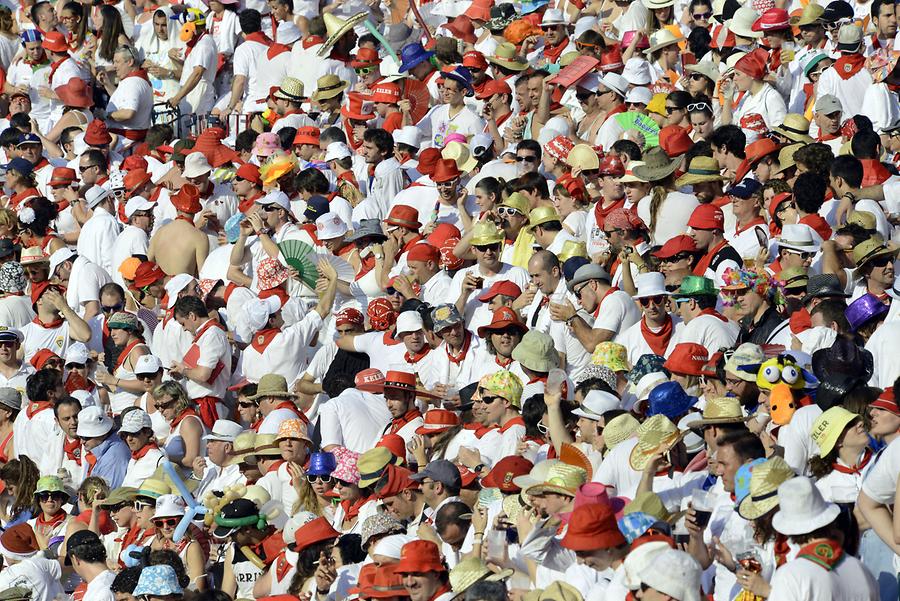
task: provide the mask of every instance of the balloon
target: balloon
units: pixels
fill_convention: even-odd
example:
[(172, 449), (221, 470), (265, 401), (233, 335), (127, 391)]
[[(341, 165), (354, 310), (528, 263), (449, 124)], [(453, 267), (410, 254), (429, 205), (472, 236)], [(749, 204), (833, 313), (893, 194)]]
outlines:
[(372, 35), (380, 42), (382, 46), (395, 62), (399, 65), (401, 62), (391, 46), (378, 29), (367, 19), (362, 22)]
[(173, 542), (180, 542), (193, 520), (199, 516), (204, 516), (207, 512), (207, 508), (203, 505), (198, 503), (186, 486), (180, 475), (171, 462), (167, 459), (163, 459), (161, 463), (163, 469), (168, 475), (187, 505), (184, 516), (180, 521), (174, 532), (173, 537)]

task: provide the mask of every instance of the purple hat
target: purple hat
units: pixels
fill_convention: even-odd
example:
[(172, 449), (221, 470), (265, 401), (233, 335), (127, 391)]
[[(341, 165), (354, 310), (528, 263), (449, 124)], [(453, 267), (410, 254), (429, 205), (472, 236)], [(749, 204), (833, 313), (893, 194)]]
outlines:
[(687, 394), (679, 383), (671, 381), (661, 383), (650, 392), (649, 399), (649, 407), (645, 416), (650, 417), (657, 414), (661, 414), (675, 422), (698, 402), (698, 398)]
[(857, 299), (850, 304), (845, 311), (845, 315), (850, 325), (851, 331), (855, 332), (867, 322), (888, 312), (888, 307), (876, 297), (867, 293)]
[(471, 73), (468, 68), (459, 65), (454, 67), (446, 66), (441, 70), (440, 75), (442, 77), (455, 80), (467, 90), (466, 96), (473, 96), (474, 92)]
[(309, 467), (306, 471), (307, 475), (316, 476), (324, 476), (332, 474), (336, 468), (336, 460), (334, 454), (327, 452), (316, 452), (311, 454)]

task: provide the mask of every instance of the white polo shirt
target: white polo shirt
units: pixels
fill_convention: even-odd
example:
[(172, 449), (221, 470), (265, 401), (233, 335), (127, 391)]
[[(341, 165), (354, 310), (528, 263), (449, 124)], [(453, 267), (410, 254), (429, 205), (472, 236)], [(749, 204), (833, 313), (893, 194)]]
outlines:
[(322, 448), (332, 445), (343, 446), (354, 452), (362, 453), (373, 448), (380, 438), (385, 426), (392, 420), (383, 397), (350, 388), (322, 405), (319, 410), (319, 420)]

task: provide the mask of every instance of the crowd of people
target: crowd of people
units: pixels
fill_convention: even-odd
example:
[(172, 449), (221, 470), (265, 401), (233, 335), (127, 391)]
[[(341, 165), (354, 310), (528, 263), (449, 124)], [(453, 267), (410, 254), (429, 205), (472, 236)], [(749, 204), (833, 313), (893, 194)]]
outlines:
[(659, 601), (897, 601), (900, 566), (900, 407), (900, 286), (894, 282), (900, 235), (900, 4), (885, 1), (683, 0), (390, 0), (188, 0), (184, 2), (25, 0), (0, 5), (0, 509), (0, 601)]

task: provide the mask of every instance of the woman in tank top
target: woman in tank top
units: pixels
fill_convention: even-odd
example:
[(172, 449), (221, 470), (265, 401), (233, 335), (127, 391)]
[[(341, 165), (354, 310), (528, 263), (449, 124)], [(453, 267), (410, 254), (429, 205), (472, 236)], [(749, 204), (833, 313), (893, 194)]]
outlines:
[(139, 395), (145, 391), (145, 385), (135, 377), (134, 368), (137, 361), (141, 356), (150, 354), (150, 350), (143, 340), (142, 329), (136, 315), (122, 311), (114, 313), (106, 323), (115, 346), (123, 348), (117, 360), (112, 374), (104, 371), (98, 371), (96, 377), (97, 381), (108, 386), (112, 391), (110, 395), (110, 404), (113, 415), (118, 415), (127, 407), (134, 405)]
[(170, 461), (187, 473), (191, 472), (193, 461), (201, 454), (201, 439), (204, 434), (204, 427), (185, 390), (179, 383), (172, 381), (167, 381), (156, 387), (152, 393), (156, 409), (160, 411), (169, 424), (172, 431), (166, 442), (164, 449)]
[(156, 508), (152, 520), (156, 533), (150, 544), (152, 550), (171, 550), (176, 552), (182, 561), (191, 580), (190, 590), (204, 591), (207, 587), (205, 576), (206, 571), (205, 566), (206, 560), (200, 544), (194, 540), (189, 531), (185, 533), (178, 543), (174, 541), (175, 531), (186, 510), (185, 503), (182, 498), (176, 495), (163, 495), (156, 502)]
[(164, 446), (171, 432), (171, 428), (168, 422), (163, 416), (162, 412), (157, 411), (151, 392), (162, 383), (163, 368), (158, 358), (152, 355), (145, 355), (135, 362), (135, 375), (138, 381), (144, 385), (145, 392), (136, 399), (135, 405), (147, 412), (151, 419), (152, 427), (157, 443)]

